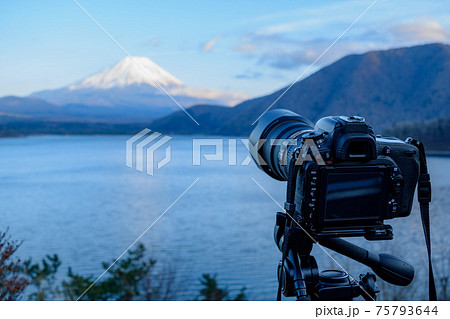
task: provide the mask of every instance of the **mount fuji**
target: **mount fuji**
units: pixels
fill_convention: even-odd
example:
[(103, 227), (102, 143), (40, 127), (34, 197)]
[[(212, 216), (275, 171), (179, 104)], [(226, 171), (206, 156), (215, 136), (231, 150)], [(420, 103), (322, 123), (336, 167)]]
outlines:
[(188, 87), (180, 80), (146, 57), (126, 57), (116, 64), (77, 82), (59, 89), (39, 91), (30, 95), (29, 97), (41, 99), (57, 105), (77, 105), (101, 107), (125, 108), (129, 111), (137, 110), (149, 112), (159, 116), (178, 110), (176, 103), (168, 96), (167, 92), (184, 107), (189, 107), (195, 104), (218, 104), (232, 106), (242, 101), (246, 98), (245, 94), (215, 90)]

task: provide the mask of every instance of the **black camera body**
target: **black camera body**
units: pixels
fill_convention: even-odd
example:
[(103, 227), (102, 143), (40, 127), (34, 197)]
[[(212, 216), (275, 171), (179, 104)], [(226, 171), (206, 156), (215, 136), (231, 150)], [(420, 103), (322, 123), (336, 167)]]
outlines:
[[(424, 145), (419, 141), (409, 138), (405, 141), (392, 137), (375, 136), (373, 128), (361, 117), (334, 116), (321, 118), (315, 125), (306, 118), (287, 110), (278, 109), (267, 112), (260, 118), (249, 139), (249, 150), (257, 166), (274, 179), (287, 182), (284, 212), (277, 212), (273, 238), (282, 254), (277, 273), (279, 283), (278, 287), (277, 300), (281, 300), (281, 295), (288, 297), (294, 296), (299, 300), (351, 300), (359, 296), (367, 300), (375, 300), (380, 290), (376, 284), (376, 276), (394, 285), (407, 286), (414, 280), (414, 268), (406, 262), (392, 255), (373, 253), (346, 241), (338, 237), (362, 236), (369, 240), (385, 240), (393, 238), (392, 226), (384, 224), (385, 220), (408, 216), (411, 211), (414, 192), (417, 184), (420, 211), (428, 253), (430, 300), (437, 300), (432, 268), (429, 214), (429, 204), (431, 200), (431, 185)], [(318, 265), (311, 253), (314, 244), (319, 244), (369, 267), (375, 272), (360, 276), (359, 283), (345, 272), (331, 270), (319, 272)]]
[(413, 198), (419, 175), (419, 153), (416, 147), (411, 144), (392, 137), (375, 136), (373, 129), (362, 117), (333, 116), (321, 118), (315, 125), (303, 117), (286, 110), (273, 110), (264, 115), (250, 136), (251, 153), (258, 166), (271, 176), (279, 180), (288, 180), (290, 159), (296, 158), (297, 170), (295, 196), (295, 206), (297, 222), (305, 227), (316, 238), (364, 236), (368, 240), (393, 239), (392, 227), (384, 224), (384, 220), (408, 216), (411, 211)]

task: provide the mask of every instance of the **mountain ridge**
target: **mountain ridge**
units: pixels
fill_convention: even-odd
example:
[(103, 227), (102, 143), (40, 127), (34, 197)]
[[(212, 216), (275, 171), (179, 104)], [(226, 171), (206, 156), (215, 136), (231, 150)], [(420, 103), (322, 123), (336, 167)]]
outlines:
[[(362, 115), (379, 132), (397, 123), (420, 119), (427, 120), (450, 117), (450, 91), (450, 46), (443, 44), (427, 44), (417, 46), (368, 52), (363, 54), (355, 54), (349, 55), (321, 69), (294, 85), (273, 107), (290, 109), (315, 121), (321, 117), (329, 115)], [(247, 136), (253, 127), (252, 123), (287, 88), (283, 88), (270, 94), (243, 102), (228, 110), (211, 110), (216, 116), (208, 126), (214, 128), (208, 134)], [(168, 134), (193, 134), (200, 129), (202, 134), (208, 133), (195, 125), (188, 117), (182, 119), (179, 111), (153, 122), (151, 128)], [(202, 121), (194, 116), (199, 115), (204, 116), (204, 107), (194, 106), (188, 110), (202, 126)]]

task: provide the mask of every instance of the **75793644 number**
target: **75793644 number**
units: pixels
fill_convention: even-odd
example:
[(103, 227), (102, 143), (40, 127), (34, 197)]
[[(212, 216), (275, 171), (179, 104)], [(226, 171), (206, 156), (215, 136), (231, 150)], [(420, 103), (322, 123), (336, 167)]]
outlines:
[(418, 316), (423, 315), (427, 316), (432, 315), (438, 315), (438, 310), (437, 306), (431, 306), (433, 307), (427, 306), (377, 306), (377, 315), (389, 316), (390, 315), (403, 315), (407, 316), (418, 315)]

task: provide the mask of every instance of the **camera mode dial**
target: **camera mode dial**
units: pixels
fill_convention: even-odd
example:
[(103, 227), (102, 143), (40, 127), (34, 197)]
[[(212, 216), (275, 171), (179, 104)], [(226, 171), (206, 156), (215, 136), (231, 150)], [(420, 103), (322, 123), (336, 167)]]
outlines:
[(359, 116), (340, 116), (340, 119), (344, 120), (345, 122), (356, 123), (364, 123), (365, 121), (365, 119), (363, 117)]
[(311, 132), (308, 132), (303, 135), (303, 139), (311, 139), (316, 142), (316, 144), (322, 143), (324, 140), (324, 136), (323, 132), (313, 131), (309, 131)]

